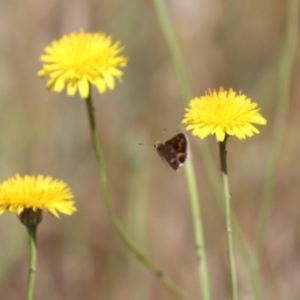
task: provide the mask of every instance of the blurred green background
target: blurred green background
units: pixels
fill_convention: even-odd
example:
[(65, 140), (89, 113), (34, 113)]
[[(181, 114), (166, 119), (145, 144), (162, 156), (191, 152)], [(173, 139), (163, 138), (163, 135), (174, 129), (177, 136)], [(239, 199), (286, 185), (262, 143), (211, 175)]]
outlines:
[[(36, 287), (36, 299), (51, 300), (103, 299), (108, 300), (170, 300), (175, 298), (158, 280), (152, 277), (126, 249), (113, 230), (101, 200), (95, 155), (92, 149), (85, 104), (79, 97), (67, 97), (65, 91), (59, 94), (45, 91), (46, 78), (42, 80), (36, 76), (42, 65), (38, 58), (46, 45), (65, 34), (82, 29), (92, 32), (102, 31), (125, 44), (124, 54), (129, 58), (122, 84), (117, 83), (116, 89), (100, 96), (94, 88), (93, 93), (98, 132), (103, 145), (112, 201), (117, 214), (131, 236), (158, 266), (194, 299), (200, 298), (191, 219), (184, 172), (176, 172), (162, 164), (153, 146), (138, 146), (139, 142), (152, 142), (158, 139), (165, 140), (177, 133), (184, 110), (178, 83), (152, 1), (85, 1), (81, 0), (73, 1), (8, 1), (2, 0), (0, 4), (0, 138), (0, 179), (4, 180), (16, 173), (49, 175), (68, 182), (75, 195), (78, 212), (71, 217), (62, 216), (59, 221), (46, 214), (38, 230), (39, 254)], [(259, 127), (261, 134), (244, 141), (229, 138), (228, 157), (232, 204), (247, 242), (253, 246), (273, 132), (282, 122), (276, 114), (278, 95), (278, 70), (283, 48), (287, 1), (271, 0), (224, 1), (168, 0), (166, 4), (183, 55), (194, 96), (203, 95), (206, 89), (231, 88), (241, 90), (262, 108), (261, 114), (268, 120), (268, 125)], [(258, 271), (264, 299), (300, 299), (300, 239), (298, 230), (300, 223), (299, 186), (300, 154), (299, 131), (299, 50), (290, 87), (291, 93), (288, 123), (276, 178), (273, 203), (264, 249)], [(227, 262), (225, 228), (221, 214), (210, 189), (198, 152), (199, 139), (189, 136), (193, 161), (196, 169), (203, 219), (212, 299), (230, 299), (230, 280)], [(28, 260), (28, 245), (26, 231), (14, 215), (6, 213), (0, 217), (0, 299), (23, 299), (26, 291)], [(236, 260), (240, 300), (251, 299), (244, 265), (237, 251)], [(219, 167), (218, 146), (214, 138), (206, 138), (215, 161), (214, 168)]]

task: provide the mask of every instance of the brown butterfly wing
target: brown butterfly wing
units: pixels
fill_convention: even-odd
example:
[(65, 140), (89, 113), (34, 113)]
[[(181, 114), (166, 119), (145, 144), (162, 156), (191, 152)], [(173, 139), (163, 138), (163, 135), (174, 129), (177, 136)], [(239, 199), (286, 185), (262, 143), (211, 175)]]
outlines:
[(172, 147), (174, 150), (176, 154), (176, 157), (179, 163), (179, 165), (184, 163), (186, 161), (188, 154), (188, 144), (186, 136), (183, 133), (179, 133), (171, 139), (165, 142), (165, 145), (168, 147)]
[(166, 161), (174, 170), (178, 170), (179, 166), (180, 168), (180, 163), (178, 160), (176, 152), (171, 144), (158, 144), (156, 148), (158, 153), (162, 159)]

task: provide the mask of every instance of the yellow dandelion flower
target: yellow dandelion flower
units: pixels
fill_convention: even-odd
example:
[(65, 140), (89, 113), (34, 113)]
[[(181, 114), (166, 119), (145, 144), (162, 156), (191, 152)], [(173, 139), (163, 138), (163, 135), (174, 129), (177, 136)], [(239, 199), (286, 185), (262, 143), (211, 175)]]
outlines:
[(240, 139), (253, 136), (255, 133), (259, 133), (259, 130), (250, 123), (264, 125), (268, 122), (264, 119), (259, 112), (258, 105), (241, 93), (238, 94), (231, 89), (228, 92), (220, 88), (219, 92), (209, 90), (207, 94), (199, 98), (195, 98), (190, 101), (190, 108), (187, 109), (183, 119), (182, 124), (186, 125), (186, 130), (192, 130), (193, 135), (198, 136), (202, 139), (211, 134), (216, 136), (217, 141), (224, 141), (226, 135), (235, 136)]
[(50, 75), (50, 79), (45, 87), (50, 90), (61, 92), (67, 84), (67, 95), (74, 96), (78, 88), (81, 98), (87, 98), (89, 94), (89, 84), (95, 85), (100, 93), (105, 93), (107, 88), (114, 89), (115, 83), (115, 77), (121, 81), (123, 73), (119, 68), (127, 66), (127, 58), (118, 54), (123, 50), (119, 42), (113, 43), (111, 37), (100, 32), (92, 34), (90, 33), (81, 32), (79, 33), (72, 33), (68, 35), (64, 35), (59, 41), (53, 41), (50, 45), (45, 47), (45, 54), (40, 57), (40, 60), (44, 62), (43, 68), (38, 72), (38, 76), (43, 77)]
[(50, 177), (45, 177), (41, 175), (35, 177), (27, 175), (22, 178), (18, 173), (13, 177), (8, 179), (0, 184), (0, 215), (6, 210), (10, 212), (15, 213), (19, 216), (24, 210), (32, 210), (33, 212), (42, 211), (46, 211), (58, 218), (59, 218), (58, 212), (68, 215), (72, 214), (76, 211), (75, 204), (73, 201), (73, 195), (70, 189), (65, 182), (54, 179)]

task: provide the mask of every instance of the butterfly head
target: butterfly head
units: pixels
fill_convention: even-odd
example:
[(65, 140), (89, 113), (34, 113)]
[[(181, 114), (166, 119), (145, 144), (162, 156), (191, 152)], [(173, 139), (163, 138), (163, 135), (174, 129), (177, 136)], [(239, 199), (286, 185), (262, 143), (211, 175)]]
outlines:
[(162, 142), (158, 140), (159, 141), (155, 141), (153, 144), (154, 148), (158, 149), (158, 148), (162, 146), (164, 144)]

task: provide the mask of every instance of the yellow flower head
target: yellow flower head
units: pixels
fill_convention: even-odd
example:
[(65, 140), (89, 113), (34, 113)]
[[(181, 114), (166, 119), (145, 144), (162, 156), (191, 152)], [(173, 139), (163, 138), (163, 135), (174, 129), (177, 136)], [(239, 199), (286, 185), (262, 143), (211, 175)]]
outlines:
[(36, 177), (27, 175), (27, 176), (22, 177), (17, 174), (13, 177), (8, 179), (0, 184), (0, 215), (6, 210), (20, 215), (25, 210), (31, 209), (34, 212), (43, 210), (48, 212), (58, 218), (59, 218), (58, 212), (69, 215), (73, 214), (76, 210), (73, 200), (73, 195), (67, 184), (62, 181), (54, 180), (53, 178), (40, 175)]
[(74, 96), (78, 87), (81, 98), (87, 98), (89, 94), (89, 84), (95, 85), (100, 93), (106, 92), (107, 87), (112, 90), (114, 87), (114, 77), (121, 79), (123, 72), (118, 69), (121, 67), (125, 67), (128, 59), (118, 54), (123, 50), (119, 42), (112, 43), (111, 37), (100, 32), (92, 34), (90, 33), (81, 32), (79, 33), (72, 33), (68, 35), (64, 35), (59, 41), (53, 41), (50, 45), (45, 47), (45, 54), (39, 58), (44, 62), (43, 68), (38, 72), (38, 76), (43, 77), (49, 75), (50, 79), (46, 85), (47, 89), (61, 92), (67, 84), (67, 95)]
[(219, 92), (213, 91), (214, 92), (209, 91), (206, 95), (199, 98), (195, 98), (190, 101), (190, 108), (187, 109), (183, 119), (182, 124), (185, 124), (187, 130), (192, 130), (192, 134), (201, 138), (204, 138), (210, 134), (216, 136), (217, 141), (224, 141), (226, 135), (235, 136), (240, 139), (245, 139), (246, 137), (250, 137), (259, 132), (251, 123), (254, 123), (263, 125), (267, 123), (266, 119), (263, 118), (259, 112), (258, 105), (241, 93), (237, 94), (231, 88), (229, 91), (225, 91), (221, 87)]

